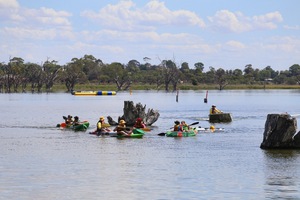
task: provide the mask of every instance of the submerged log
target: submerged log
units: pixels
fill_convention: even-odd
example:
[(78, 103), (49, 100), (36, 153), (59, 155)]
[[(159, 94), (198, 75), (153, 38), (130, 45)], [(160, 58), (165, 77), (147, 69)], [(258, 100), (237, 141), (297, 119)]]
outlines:
[(265, 149), (299, 149), (300, 147), (300, 131), (295, 135), (297, 128), (297, 123), (296, 118), (292, 117), (288, 114), (286, 113), (284, 114), (268, 114), (267, 119), (265, 125), (265, 130), (263, 136), (263, 141), (260, 146), (260, 148)]
[(140, 103), (136, 103), (138, 104), (134, 105), (133, 101), (124, 101), (123, 116), (118, 117), (118, 122), (114, 121), (110, 116), (107, 117), (109, 125), (117, 125), (120, 120), (122, 119), (126, 121), (126, 125), (129, 126), (133, 126), (135, 123), (137, 118), (142, 118), (144, 122), (147, 126), (149, 126), (155, 123), (158, 119), (160, 115), (158, 112), (158, 111), (152, 109), (148, 109), (146, 113), (146, 105), (144, 106)]
[(227, 123), (232, 122), (232, 118), (230, 113), (219, 113), (215, 114), (209, 114), (209, 122), (212, 123)]

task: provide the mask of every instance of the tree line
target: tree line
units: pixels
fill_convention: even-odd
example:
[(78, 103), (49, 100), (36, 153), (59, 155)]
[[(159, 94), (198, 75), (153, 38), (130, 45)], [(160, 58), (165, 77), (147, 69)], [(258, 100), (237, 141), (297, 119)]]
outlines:
[(97, 59), (92, 55), (85, 55), (81, 58), (74, 58), (65, 65), (58, 65), (57, 61), (48, 59), (40, 64), (28, 62), (25, 63), (23, 59), (18, 57), (10, 58), (8, 63), (0, 62), (0, 92), (5, 93), (28, 92), (26, 91), (37, 92), (51, 92), (54, 84), (64, 84), (68, 93), (75, 89), (76, 84), (115, 84), (118, 91), (127, 90), (134, 84), (148, 84), (154, 86), (157, 90), (174, 91), (178, 89), (178, 85), (182, 83), (196, 86), (202, 84), (213, 85), (217, 85), (220, 90), (223, 90), (228, 84), (235, 85), (243, 84), (247, 85), (264, 83), (270, 81), (275, 84), (300, 85), (300, 64), (295, 64), (291, 66), (286, 70), (278, 71), (273, 70), (270, 65), (262, 69), (254, 69), (251, 64), (245, 65), (244, 69), (225, 70), (221, 68), (216, 69), (210, 65), (208, 72), (204, 72), (204, 63), (198, 62), (191, 68), (187, 62), (178, 64), (173, 60), (163, 60), (157, 65), (150, 64), (150, 58), (144, 57), (144, 63), (141, 63), (136, 60), (131, 60), (126, 64), (115, 62), (108, 64), (103, 63), (101, 59)]

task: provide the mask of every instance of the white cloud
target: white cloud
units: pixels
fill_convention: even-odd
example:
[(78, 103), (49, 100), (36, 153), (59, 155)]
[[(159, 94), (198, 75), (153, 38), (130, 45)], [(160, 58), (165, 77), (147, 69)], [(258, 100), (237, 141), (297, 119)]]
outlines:
[(0, 22), (6, 22), (4, 21), (14, 20), (18, 21), (22, 20), (22, 18), (18, 12), (19, 10), (19, 5), (17, 1), (15, 0), (0, 0)]
[(28, 25), (35, 26), (43, 25), (44, 26), (54, 26), (52, 25), (67, 27), (71, 25), (71, 23), (68, 18), (68, 17), (72, 16), (71, 14), (65, 11), (57, 11), (53, 9), (42, 7), (43, 8), (35, 9), (23, 9), (22, 14), (26, 24)]
[(300, 26), (298, 25), (292, 26), (287, 25), (283, 26), (285, 29), (292, 30), (300, 30)]
[(204, 27), (205, 25), (204, 21), (197, 16), (194, 12), (183, 10), (172, 11), (167, 8), (164, 3), (157, 0), (152, 0), (145, 5), (142, 9), (137, 8), (132, 1), (121, 1), (117, 4), (113, 5), (110, 4), (103, 8), (99, 12), (89, 11), (83, 11), (80, 15), (92, 20), (102, 25), (103, 26), (115, 29), (126, 30), (144, 29), (145, 30), (154, 30), (156, 26), (168, 25), (193, 26)]
[(33, 41), (42, 40), (51, 40), (55, 39), (59, 40), (62, 39), (67, 40), (71, 40), (75, 39), (75, 34), (68, 30), (58, 30), (54, 28), (42, 29), (36, 28), (16, 27), (4, 27), (0, 32), (2, 36), (8, 38), (12, 38), (20, 40), (28, 39)]
[(265, 43), (264, 48), (270, 51), (274, 52), (289, 53), (293, 53), (291, 54), (297, 53), (299, 57), (300, 55), (300, 39), (298, 38), (290, 37), (284, 36), (286, 37), (272, 37)]
[(15, 9), (19, 8), (19, 5), (17, 1), (15, 0), (0, 0), (0, 9)]
[(244, 44), (238, 41), (234, 41), (232, 40), (227, 42), (226, 42), (224, 46), (225, 49), (231, 51), (239, 51), (245, 49), (246, 47)]
[(283, 21), (283, 19), (281, 15), (278, 11), (269, 13), (262, 15), (250, 17), (245, 16), (243, 13), (239, 12), (234, 13), (230, 11), (226, 10), (222, 10), (217, 12), (216, 13), (213, 17), (208, 17), (208, 18), (211, 23), (212, 27), (218, 30), (224, 30), (226, 31), (238, 33), (256, 30), (262, 29), (260, 30), (268, 30), (277, 28), (277, 23), (279, 23)]
[(227, 10), (223, 10), (216, 12), (216, 14), (212, 17), (210, 17), (208, 18), (210, 22), (211, 22), (213, 27), (219, 30), (224, 30), (232, 32), (243, 32), (247, 31), (251, 29), (251, 24), (249, 24), (248, 19), (244, 17), (241, 13), (234, 13)]
[(53, 9), (49, 8), (42, 7), (38, 9), (32, 9), (20, 7), (16, 1), (7, 1), (11, 4), (5, 4), (3, 0), (0, 0), (0, 11), (4, 10), (5, 18), (3, 16), (1, 19), (2, 14), (0, 14), (0, 20), (5, 21), (2, 25), (1, 30), (1, 36), (7, 38), (13, 38), (23, 40), (23, 39), (42, 40), (61, 39), (63, 38), (74, 39), (74, 35), (72, 32), (71, 22), (69, 21), (69, 17), (73, 15), (65, 11), (57, 11)]
[(252, 19), (253, 23), (253, 27), (255, 28), (268, 29), (276, 29), (277, 27), (277, 23), (279, 23), (283, 21), (283, 19), (281, 15), (277, 10), (276, 12), (268, 13), (264, 15), (256, 16), (255, 15)]

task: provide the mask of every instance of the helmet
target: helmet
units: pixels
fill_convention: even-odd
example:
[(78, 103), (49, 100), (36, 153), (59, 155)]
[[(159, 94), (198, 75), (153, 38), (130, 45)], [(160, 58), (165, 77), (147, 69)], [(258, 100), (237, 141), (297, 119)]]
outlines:
[(126, 123), (125, 120), (121, 120), (120, 119), (119, 124), (125, 124)]
[(100, 120), (104, 120), (104, 117), (102, 116), (101, 115)]
[(216, 107), (213, 103), (212, 107)]
[(212, 125), (211, 124), (210, 129), (214, 129), (216, 128)]
[(181, 123), (177, 120), (173, 122), (178, 125), (179, 124)]

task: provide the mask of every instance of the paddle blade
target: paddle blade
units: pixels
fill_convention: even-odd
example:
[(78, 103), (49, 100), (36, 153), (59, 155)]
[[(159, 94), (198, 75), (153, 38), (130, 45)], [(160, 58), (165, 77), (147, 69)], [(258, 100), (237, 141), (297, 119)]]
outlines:
[(65, 128), (66, 128), (66, 123), (62, 123), (61, 122), (60, 127)]
[(149, 128), (141, 128), (141, 130), (149, 132), (147, 131), (151, 131), (151, 129)]
[(199, 124), (199, 122), (195, 122), (189, 125), (190, 126), (194, 125)]
[(167, 134), (165, 133), (159, 133), (158, 136), (165, 136)]
[(106, 124), (102, 124), (102, 127), (105, 128), (110, 127), (110, 124), (104, 123)]

